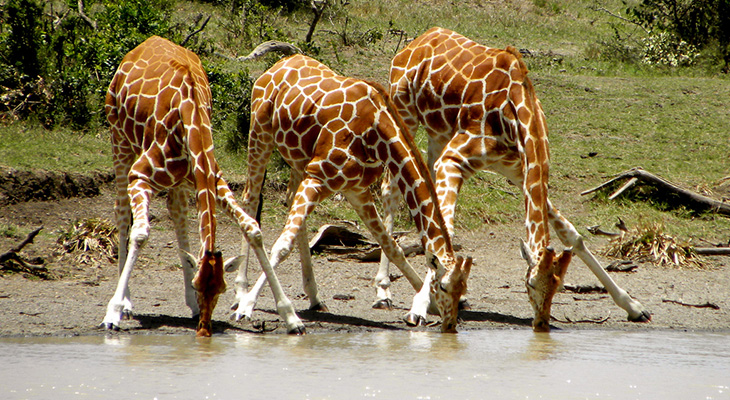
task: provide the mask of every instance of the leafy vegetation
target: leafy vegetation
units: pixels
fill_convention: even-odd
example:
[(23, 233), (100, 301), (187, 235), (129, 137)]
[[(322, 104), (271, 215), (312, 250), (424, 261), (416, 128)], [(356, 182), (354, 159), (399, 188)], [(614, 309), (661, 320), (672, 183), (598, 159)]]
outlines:
[[(315, 15), (308, 0), (86, 0), (84, 19), (76, 1), (5, 0), (0, 6), (0, 164), (21, 168), (73, 169), (79, 171), (111, 168), (102, 102), (107, 86), (122, 56), (150, 35), (157, 33), (200, 54), (209, 77), (214, 98), (213, 113), (217, 158), (230, 181), (242, 181), (245, 175), (245, 149), (248, 126), (250, 89), (254, 78), (278, 59), (275, 55), (243, 64), (229, 58), (247, 54), (258, 44), (268, 39), (288, 40), (342, 74), (387, 83), (390, 58), (410, 40), (432, 26), (445, 26), (488, 46), (521, 48), (547, 116), (551, 143), (551, 198), (577, 226), (610, 225), (619, 214), (629, 223), (640, 214), (649, 224), (660, 223), (673, 236), (727, 241), (730, 224), (726, 218), (684, 213), (643, 202), (611, 201), (600, 197), (582, 198), (576, 194), (603, 181), (605, 177), (639, 165), (672, 181), (699, 190), (710, 189), (728, 174), (730, 86), (726, 74), (729, 12), (707, 12), (728, 7), (725, 0), (621, 0), (578, 2), (547, 0), (493, 1), (326, 0), (316, 2), (320, 15), (314, 30)], [(523, 204), (518, 190), (498, 176), (480, 172), (465, 184), (457, 211), (457, 230), (522, 221)], [(355, 218), (349, 209), (331, 201), (319, 209), (310, 228), (333, 218)], [(285, 213), (279, 199), (265, 202), (264, 217), (279, 218)], [(285, 168), (268, 173), (271, 187), (282, 188), (288, 178)], [(673, 19), (668, 6), (685, 7), (687, 18)], [(405, 211), (397, 223), (400, 229), (411, 226)], [(425, 132), (415, 132), (419, 145), (425, 148)]]

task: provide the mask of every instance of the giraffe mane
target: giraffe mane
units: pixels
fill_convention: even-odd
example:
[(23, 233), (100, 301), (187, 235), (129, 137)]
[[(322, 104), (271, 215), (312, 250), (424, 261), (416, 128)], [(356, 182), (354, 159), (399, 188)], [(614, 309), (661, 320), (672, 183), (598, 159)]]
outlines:
[(401, 132), (401, 135), (413, 155), (415, 165), (425, 182), (434, 205), (434, 215), (439, 227), (444, 234), (443, 235), (446, 247), (449, 253), (453, 253), (453, 246), (439, 205), (434, 183), (426, 165), (416, 144), (410, 132), (384, 87), (376, 82), (364, 80), (364, 82), (375, 89), (383, 98), (388, 111), (395, 121), (397, 126)]

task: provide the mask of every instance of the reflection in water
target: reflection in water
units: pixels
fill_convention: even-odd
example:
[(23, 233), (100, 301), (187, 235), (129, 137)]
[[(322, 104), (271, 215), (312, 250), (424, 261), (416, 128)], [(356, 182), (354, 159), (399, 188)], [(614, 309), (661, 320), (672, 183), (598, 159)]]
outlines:
[(543, 332), (539, 333), (536, 333), (530, 337), (526, 348), (522, 355), (525, 360), (538, 361), (543, 361), (551, 359), (555, 354), (560, 352), (560, 342), (552, 337), (549, 332)]
[(563, 331), (537, 335), (528, 330), (464, 331), (456, 335), (413, 331), (352, 334), (313, 334), (301, 336), (248, 334), (222, 335), (202, 339), (186, 335), (176, 336), (111, 335), (104, 337), (49, 338), (0, 338), (0, 399), (43, 398), (63, 399), (80, 397), (95, 398), (187, 399), (196, 398), (298, 399), (387, 398), (399, 399), (538, 398), (571, 399), (596, 398), (681, 398), (730, 399), (730, 333)]

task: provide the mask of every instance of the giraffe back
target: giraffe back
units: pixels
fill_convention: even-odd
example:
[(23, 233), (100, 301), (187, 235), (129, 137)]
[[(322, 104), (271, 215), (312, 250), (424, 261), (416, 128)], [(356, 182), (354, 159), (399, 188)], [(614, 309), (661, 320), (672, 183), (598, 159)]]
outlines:
[(532, 218), (543, 222), (534, 226), (539, 231), (529, 236), (539, 238), (539, 243), (532, 243), (533, 249), (548, 241), (547, 214), (537, 210), (532, 204), (544, 206), (547, 200), (547, 191), (549, 151), (545, 118), (521, 54), (515, 48), (497, 49), (483, 46), (457, 33), (441, 28), (432, 28), (412, 42), (393, 59), (390, 73), (391, 95), (404, 120), (411, 126), (422, 124), (426, 127), (433, 141), (459, 148), (483, 148), (482, 152), (469, 150), (471, 173), (483, 169), (492, 169), (505, 175), (516, 184), (524, 185), (527, 213), (533, 213)]
[(198, 56), (188, 50), (160, 37), (153, 36), (128, 53), (122, 61), (111, 83), (107, 94), (105, 107), (112, 130), (113, 156), (117, 175), (143, 176), (153, 189), (158, 190), (184, 185), (196, 188), (199, 213), (204, 217), (209, 243), (214, 243), (215, 227), (215, 191), (220, 172), (214, 156), (210, 122), (211, 102), (212, 97), (207, 78)]
[[(427, 233), (436, 240), (433, 247), (447, 266), (453, 264), (453, 250), (449, 236), (439, 232), (446, 232), (437, 202), (426, 199), (435, 199), (435, 189), (422, 157), (385, 90), (379, 84), (338, 75), (321, 63), (304, 55), (296, 55), (279, 61), (257, 80), (252, 91), (252, 133), (250, 147), (256, 147), (256, 141), (274, 142), (285, 160), (295, 169), (326, 182), (332, 191), (343, 191), (354, 187), (367, 188), (381, 176), (384, 166), (401, 178), (399, 185), (411, 210), (419, 229), (432, 225), (433, 231)], [(407, 181), (412, 187), (404, 187)]]

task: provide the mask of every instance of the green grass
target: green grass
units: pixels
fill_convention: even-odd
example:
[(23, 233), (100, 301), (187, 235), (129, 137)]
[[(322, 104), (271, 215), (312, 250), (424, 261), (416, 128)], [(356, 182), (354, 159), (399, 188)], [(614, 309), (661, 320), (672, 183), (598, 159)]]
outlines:
[(96, 135), (72, 132), (65, 129), (49, 131), (40, 126), (27, 123), (15, 123), (8, 126), (0, 126), (0, 166), (6, 166), (22, 170), (39, 169), (61, 171), (70, 171), (82, 173), (98, 170), (110, 170), (112, 165), (111, 158), (111, 148), (107, 132), (100, 132)]
[[(453, 29), (488, 46), (527, 49), (534, 55), (525, 58), (547, 117), (551, 144), (551, 199), (584, 234), (584, 226), (599, 224), (609, 231), (620, 216), (632, 227), (640, 223), (663, 223), (668, 234), (717, 242), (729, 240), (730, 219), (709, 215), (697, 215), (681, 210), (665, 210), (653, 204), (622, 199), (610, 201), (603, 195), (579, 196), (582, 192), (629, 168), (640, 166), (679, 185), (698, 190), (710, 188), (730, 173), (730, 78), (710, 73), (704, 66), (674, 70), (624, 63), (612, 58), (604, 44), (613, 38), (612, 25), (620, 25), (622, 32), (636, 36), (636, 29), (594, 9), (598, 2), (562, 2), (546, 0), (519, 0), (510, 2), (377, 0), (368, 2), (353, 2), (344, 9), (350, 17), (346, 32), (352, 37), (374, 28), (383, 34), (383, 38), (364, 46), (343, 47), (338, 34), (346, 30), (341, 19), (322, 19), (314, 40), (320, 51), (319, 59), (343, 74), (387, 83), (389, 64), (400, 38), (387, 32), (388, 27), (405, 30), (411, 38), (435, 25)], [(107, 131), (84, 135), (61, 130), (50, 132), (23, 123), (0, 127), (0, 164), (20, 168), (85, 171), (111, 168)], [(503, 177), (481, 172), (464, 184), (457, 209), (456, 229), (479, 229), (485, 225), (522, 224), (524, 206), (518, 189), (506, 183)], [(180, 0), (177, 18), (183, 20), (196, 11), (214, 14), (203, 35), (229, 54), (246, 54), (252, 49), (225, 41), (221, 21), (227, 10), (207, 4)], [(245, 154), (227, 153), (215, 132), (218, 161), (230, 181), (244, 181), (246, 167)], [(305, 11), (276, 19), (277, 27), (295, 42), (302, 41), (312, 15)], [(344, 201), (328, 201), (318, 208), (309, 229), (336, 218), (356, 220), (355, 214)], [(264, 206), (264, 224), (280, 224), (284, 214), (283, 195), (269, 191)], [(255, 77), (271, 64), (272, 58), (244, 65)], [(614, 12), (622, 12), (626, 7), (620, 0), (599, 3)], [(398, 229), (413, 227), (406, 212), (399, 213)], [(285, 170), (269, 174), (269, 179), (282, 181), (289, 177)], [(418, 144), (425, 149), (424, 132), (418, 132)], [(235, 69), (244, 67), (233, 62), (227, 67)]]

